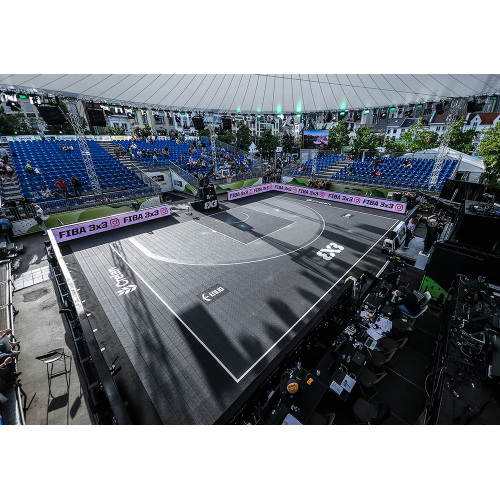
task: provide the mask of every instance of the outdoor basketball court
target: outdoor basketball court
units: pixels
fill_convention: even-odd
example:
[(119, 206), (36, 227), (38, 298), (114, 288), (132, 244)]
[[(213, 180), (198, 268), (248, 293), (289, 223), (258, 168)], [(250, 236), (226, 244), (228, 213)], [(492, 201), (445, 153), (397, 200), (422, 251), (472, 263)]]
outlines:
[(222, 204), (222, 210), (210, 215), (197, 214), (192, 218), (171, 208), (175, 216), (71, 241), (64, 253), (98, 341), (108, 361), (119, 355), (117, 363), (123, 368), (116, 381), (139, 421), (147, 422), (211, 424), (215, 421), (294, 336), (301, 325), (307, 322), (352, 271), (358, 277), (361, 271), (386, 260), (380, 253), (381, 240), (402, 219), (403, 215), (271, 192)]

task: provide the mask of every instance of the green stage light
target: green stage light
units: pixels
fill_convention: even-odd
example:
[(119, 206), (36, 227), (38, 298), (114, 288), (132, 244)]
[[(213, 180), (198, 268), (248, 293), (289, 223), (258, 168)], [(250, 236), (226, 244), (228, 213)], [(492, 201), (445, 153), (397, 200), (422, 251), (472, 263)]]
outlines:
[(114, 105), (110, 105), (109, 108), (111, 109), (115, 109), (115, 106)]
[(420, 108), (424, 105), (421, 104), (418, 104), (417, 107)]
[(393, 111), (397, 108), (394, 107), (391, 107), (390, 110)]
[(492, 96), (491, 95), (490, 100), (497, 100), (498, 96)]
[(27, 96), (23, 94), (19, 94), (18, 97), (18, 98), (23, 99), (27, 99)]
[(370, 112), (370, 110), (366, 110), (365, 109), (364, 114), (369, 114)]

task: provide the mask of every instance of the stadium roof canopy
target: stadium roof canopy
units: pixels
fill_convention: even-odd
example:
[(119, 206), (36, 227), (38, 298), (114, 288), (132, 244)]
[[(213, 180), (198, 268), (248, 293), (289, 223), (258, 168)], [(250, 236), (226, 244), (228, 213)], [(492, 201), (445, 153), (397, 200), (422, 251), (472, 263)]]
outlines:
[(500, 75), (486, 74), (458, 74), (452, 75), (426, 74), (253, 74), (17, 74), (0, 74), (0, 88), (4, 90), (49, 92), (61, 95), (68, 94), (89, 100), (133, 106), (163, 109), (253, 113), (304, 113), (328, 110), (380, 108), (396, 105), (425, 103), (449, 98), (495, 94), (500, 92)]

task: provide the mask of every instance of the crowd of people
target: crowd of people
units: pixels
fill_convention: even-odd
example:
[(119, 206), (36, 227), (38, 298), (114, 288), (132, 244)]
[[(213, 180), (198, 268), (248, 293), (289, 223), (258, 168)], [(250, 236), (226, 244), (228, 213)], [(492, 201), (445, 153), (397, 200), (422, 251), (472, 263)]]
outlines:
[(329, 190), (331, 186), (331, 182), (328, 180), (323, 180), (315, 179), (312, 175), (309, 179), (307, 187), (315, 189), (325, 190)]
[[(12, 334), (12, 330), (9, 328), (0, 332), (0, 393), (4, 393), (15, 385), (21, 373), (17, 371), (15, 360), (20, 353), (19, 346), (19, 342), (16, 342)], [(19, 350), (14, 350), (16, 348)]]

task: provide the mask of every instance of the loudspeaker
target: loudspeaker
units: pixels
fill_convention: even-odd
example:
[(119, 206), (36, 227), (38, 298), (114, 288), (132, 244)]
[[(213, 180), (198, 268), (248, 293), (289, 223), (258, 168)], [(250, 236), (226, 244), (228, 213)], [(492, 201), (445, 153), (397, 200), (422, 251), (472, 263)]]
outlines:
[(219, 208), (216, 191), (212, 183), (207, 187), (200, 188), (201, 201), (191, 202), (192, 208), (197, 211), (204, 211), (211, 210)]
[(443, 114), (444, 112), (444, 106), (442, 102), (439, 102), (436, 106), (436, 114)]
[(106, 121), (104, 115), (104, 113), (102, 109), (87, 109), (89, 120), (91, 126), (97, 126), (99, 127), (106, 126)]
[(66, 121), (66, 119), (59, 107), (53, 106), (37, 106), (38, 111), (43, 120), (49, 125), (63, 125)]
[(227, 117), (223, 117), (222, 120), (223, 129), (226, 130), (230, 130), (232, 129), (232, 125), (231, 118)]
[(450, 240), (474, 248), (489, 251), (500, 252), (500, 216), (492, 215), (484, 213), (485, 204), (481, 204), (476, 201), (465, 201), (460, 213)]
[(199, 116), (194, 116), (193, 118), (192, 116), (192, 121), (195, 128), (195, 129), (199, 131), (204, 130), (205, 127), (203, 118)]
[(453, 199), (454, 202), (460, 203), (465, 200), (479, 201), (483, 199), (483, 194), (485, 190), (485, 185), (481, 184), (457, 180), (448, 179), (442, 189), (439, 198), (449, 200)]

